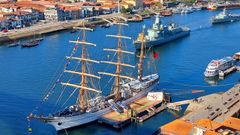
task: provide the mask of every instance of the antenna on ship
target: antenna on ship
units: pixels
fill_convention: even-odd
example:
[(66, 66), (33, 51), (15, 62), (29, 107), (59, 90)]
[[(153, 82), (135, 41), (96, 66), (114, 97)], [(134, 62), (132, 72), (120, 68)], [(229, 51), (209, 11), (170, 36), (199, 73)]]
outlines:
[(81, 57), (76, 57), (68, 56), (65, 58), (69, 59), (76, 60), (80, 62), (81, 60), (81, 72), (74, 71), (65, 69), (64, 72), (81, 76), (81, 81), (79, 85), (77, 84), (72, 84), (68, 82), (66, 83), (61, 83), (62, 85), (67, 86), (73, 87), (79, 89), (79, 92), (77, 101), (79, 105), (82, 112), (85, 112), (86, 108), (86, 98), (85, 100), (86, 91), (97, 93), (101, 93), (101, 91), (93, 88), (88, 87), (87, 84), (86, 77), (90, 77), (98, 79), (100, 79), (100, 77), (86, 72), (87, 62), (98, 63), (100, 62), (90, 59), (89, 60), (86, 56), (86, 46), (95, 46), (97, 45), (89, 42), (86, 42), (86, 31), (92, 31), (94, 30), (89, 28), (83, 27), (74, 27), (74, 28), (82, 31), (82, 40), (72, 41), (70, 41), (70, 43), (74, 43), (77, 45), (81, 45), (81, 51), (82, 49)]
[(144, 43), (144, 38), (145, 34), (144, 36), (145, 25), (143, 25), (143, 27), (141, 37), (141, 47), (139, 59), (138, 70), (138, 80), (141, 81), (142, 79), (142, 67), (144, 55), (144, 46), (145, 48)]
[(134, 78), (128, 76), (122, 75), (121, 74), (122, 69), (121, 68), (122, 66), (127, 67), (135, 68), (135, 66), (128, 64), (122, 63), (121, 60), (121, 55), (124, 54), (130, 54), (134, 55), (134, 53), (129, 51), (123, 50), (122, 48), (122, 44), (121, 39), (131, 39), (131, 37), (123, 36), (121, 34), (121, 30), (122, 26), (128, 26), (128, 24), (122, 23), (112, 23), (118, 25), (118, 34), (116, 35), (107, 35), (105, 36), (110, 37), (117, 38), (118, 40), (117, 49), (113, 49), (105, 48), (104, 51), (116, 52), (117, 54), (117, 62), (107, 61), (101, 61), (101, 63), (116, 65), (116, 70), (115, 74), (111, 73), (101, 72), (98, 73), (101, 74), (115, 77), (115, 87), (113, 95), (115, 98), (115, 100), (119, 100), (120, 96), (119, 94), (120, 88), (120, 80), (121, 78), (125, 79), (134, 80)]

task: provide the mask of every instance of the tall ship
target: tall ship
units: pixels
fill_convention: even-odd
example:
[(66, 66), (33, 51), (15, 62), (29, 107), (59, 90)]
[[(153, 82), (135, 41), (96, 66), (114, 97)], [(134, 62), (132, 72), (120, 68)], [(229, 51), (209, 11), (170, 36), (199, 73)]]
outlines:
[(230, 68), (235, 65), (235, 59), (231, 57), (227, 57), (217, 60), (212, 60), (208, 65), (204, 73), (205, 77), (213, 77), (218, 76), (220, 71), (223, 71), (229, 68)]
[[(130, 76), (124, 75), (122, 73), (124, 69), (123, 67), (130, 68), (134, 68), (136, 67), (131, 65), (123, 62), (122, 55), (133, 55), (134, 53), (122, 49), (122, 39), (132, 39), (126, 36), (122, 36), (120, 32), (120, 28), (127, 24), (118, 24), (119, 26), (119, 31), (117, 35), (107, 35), (108, 37), (117, 38), (118, 42), (116, 48), (107, 48), (103, 50), (115, 54), (117, 60), (113, 61), (97, 61), (89, 58), (89, 55), (87, 49), (88, 46), (97, 46), (94, 44), (86, 41), (85, 34), (85, 30), (92, 30), (88, 28), (77, 28), (82, 30), (82, 40), (69, 41), (76, 44), (70, 56), (67, 56), (67, 63), (64, 67), (64, 73), (78, 76), (80, 78), (78, 82), (70, 80), (74, 77), (71, 77), (67, 82), (63, 82), (58, 79), (57, 83), (51, 88), (54, 89), (57, 84), (61, 84), (63, 89), (68, 88), (73, 89), (73, 91), (70, 95), (68, 99), (73, 98), (72, 96), (74, 92), (78, 92), (77, 96), (76, 103), (65, 107), (65, 109), (52, 113), (46, 116), (40, 115), (35, 114), (35, 111), (30, 113), (28, 117), (29, 120), (35, 119), (40, 120), (53, 126), (54, 126), (57, 131), (78, 126), (88, 123), (92, 122), (98, 119), (103, 115), (113, 110), (121, 113), (121, 109), (125, 109), (118, 104), (125, 106), (146, 95), (150, 91), (155, 89), (159, 81), (159, 77), (158, 74), (153, 74), (145, 76), (142, 76), (142, 66), (144, 55), (143, 51), (144, 47), (144, 43), (142, 41), (141, 49), (142, 49), (139, 57), (138, 72), (138, 78), (136, 79)], [(116, 69), (116, 73), (102, 72), (98, 72), (98, 74), (110, 76), (114, 78), (114, 81), (111, 93), (109, 95), (105, 96), (102, 95), (102, 91), (94, 85), (93, 79), (98, 80), (102, 77), (96, 75), (91, 72), (89, 62), (92, 66), (92, 63), (98, 64), (101, 63), (113, 65)], [(76, 61), (77, 65), (72, 71), (69, 66), (70, 61)], [(51, 89), (43, 100), (44, 102), (48, 99), (51, 94)], [(78, 46), (81, 46), (80, 53), (82, 54), (77, 53), (78, 49)], [(77, 71), (80, 69), (82, 71)], [(96, 66), (93, 67), (96, 69)]]
[(146, 48), (149, 48), (155, 46), (164, 44), (175, 40), (181, 38), (185, 37), (190, 35), (190, 29), (186, 27), (182, 27), (178, 26), (174, 23), (170, 23), (169, 26), (164, 26), (161, 22), (159, 17), (159, 13), (158, 15), (157, 13), (155, 23), (151, 26), (153, 27), (147, 30), (148, 34), (145, 37), (140, 33), (138, 37), (134, 42), (135, 47), (136, 49), (140, 49), (141, 47), (141, 42), (144, 37), (144, 42)]
[(217, 15), (213, 17), (212, 16), (211, 22), (212, 20), (212, 24), (216, 24), (221, 23), (230, 22), (239, 21), (240, 19), (240, 15), (238, 15), (234, 14), (236, 15), (228, 13), (225, 7), (222, 12)]

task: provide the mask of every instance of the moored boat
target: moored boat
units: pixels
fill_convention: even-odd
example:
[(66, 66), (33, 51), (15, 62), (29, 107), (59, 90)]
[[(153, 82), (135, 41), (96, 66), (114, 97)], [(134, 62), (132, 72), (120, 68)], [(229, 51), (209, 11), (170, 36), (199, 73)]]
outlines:
[(145, 36), (140, 33), (138, 37), (134, 42), (135, 47), (136, 49), (140, 49), (141, 47), (141, 41), (144, 36), (144, 39), (145, 47), (147, 47), (147, 48), (155, 46), (164, 44), (175, 40), (181, 38), (185, 37), (189, 35), (190, 35), (190, 29), (186, 27), (182, 27), (178, 26), (174, 23), (170, 23), (168, 27), (163, 25), (160, 20), (159, 15), (157, 15), (156, 18), (155, 22), (152, 26), (152, 28), (148, 29), (148, 34)]
[(194, 10), (190, 7), (186, 7), (182, 9), (181, 14), (189, 14), (194, 12)]
[(222, 12), (217, 15), (213, 17), (212, 16), (211, 22), (212, 20), (212, 24), (217, 24), (221, 23), (230, 22), (239, 21), (240, 19), (240, 15), (232, 14), (228, 13), (226, 9), (224, 8)]
[(73, 29), (69, 32), (72, 33), (76, 33), (78, 31), (75, 29)]
[(19, 46), (20, 44), (20, 42), (15, 42), (8, 45), (9, 48)]
[(39, 42), (44, 40), (44, 38), (42, 37), (40, 37), (33, 40), (38, 41), (39, 41)]
[(112, 25), (109, 23), (101, 25), (102, 28), (108, 28)]
[(208, 65), (204, 73), (204, 76), (207, 77), (213, 77), (218, 76), (220, 71), (225, 71), (225, 70), (230, 68), (234, 66), (235, 64), (235, 59), (234, 59), (231, 57), (227, 57), (217, 60), (212, 60)]
[(27, 48), (33, 47), (39, 45), (40, 41), (38, 40), (33, 40), (31, 41), (26, 42), (20, 45), (22, 46), (20, 47)]
[(146, 19), (151, 18), (150, 14), (146, 14), (141, 16), (143, 17), (141, 18)]
[(170, 10), (166, 10), (159, 13), (161, 14), (159, 15), (164, 16), (172, 16), (173, 12)]
[(218, 7), (216, 3), (208, 3), (207, 8), (209, 10), (216, 10)]
[(237, 60), (240, 60), (240, 52), (238, 52), (234, 54), (233, 58)]
[(143, 21), (143, 17), (141, 15), (135, 14), (133, 14), (135, 15), (127, 19), (129, 23), (130, 22), (142, 22)]

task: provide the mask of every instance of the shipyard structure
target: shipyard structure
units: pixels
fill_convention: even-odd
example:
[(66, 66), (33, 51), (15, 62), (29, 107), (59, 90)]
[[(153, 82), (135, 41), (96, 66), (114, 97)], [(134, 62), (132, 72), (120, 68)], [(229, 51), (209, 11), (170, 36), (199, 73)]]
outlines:
[(153, 135), (160, 134), (170, 134), (183, 135), (187, 134), (204, 135), (213, 134), (236, 135), (240, 135), (240, 118), (239, 120), (240, 112), (240, 84), (238, 84), (233, 87), (227, 91), (223, 93), (218, 93), (212, 94), (194, 99), (189, 102), (189, 106), (187, 108), (184, 116), (167, 124), (160, 127)]

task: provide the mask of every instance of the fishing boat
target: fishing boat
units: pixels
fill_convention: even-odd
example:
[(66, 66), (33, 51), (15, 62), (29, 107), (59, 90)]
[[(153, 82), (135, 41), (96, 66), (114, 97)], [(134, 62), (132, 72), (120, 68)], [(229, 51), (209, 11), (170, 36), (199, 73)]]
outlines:
[(27, 48), (34, 47), (38, 45), (39, 45), (40, 41), (38, 40), (32, 40), (27, 42), (26, 42), (22, 44), (21, 45), (22, 48)]
[[(112, 48), (104, 49), (104, 51), (112, 52), (117, 53), (117, 62), (109, 61), (100, 61), (93, 60), (88, 57), (87, 50), (86, 46), (96, 46), (96, 45), (85, 40), (85, 30), (91, 30), (88, 28), (78, 28), (83, 31), (82, 40), (69, 41), (76, 44), (71, 55), (66, 57), (68, 61), (64, 67), (64, 73), (67, 73), (75, 75), (81, 76), (81, 79), (79, 83), (71, 83), (71, 80), (66, 81), (68, 82), (56, 81), (67, 88), (69, 87), (74, 89), (74, 91), (78, 90), (78, 95), (77, 102), (73, 104), (58, 112), (50, 114), (47, 116), (38, 115), (34, 115), (32, 111), (28, 117), (28, 119), (35, 119), (40, 120), (49, 124), (53, 125), (57, 131), (78, 126), (88, 123), (92, 122), (98, 119), (103, 115), (113, 110), (121, 113), (123, 110), (122, 106), (124, 106), (146, 95), (150, 91), (156, 88), (159, 80), (159, 76), (157, 74), (153, 74), (142, 77), (142, 64), (144, 55), (143, 50), (141, 51), (138, 69), (138, 79), (135, 79), (129, 76), (122, 75), (122, 67), (135, 68), (131, 64), (122, 63), (122, 59), (121, 55), (126, 54), (134, 54), (134, 53), (122, 49), (122, 44), (121, 39), (132, 39), (126, 36), (122, 36), (119, 29), (118, 35), (106, 35), (109, 37), (117, 38), (118, 40), (117, 49)], [(101, 90), (89, 85), (97, 83), (90, 83), (91, 81), (86, 79), (100, 79), (100, 77), (89, 72), (89, 63), (101, 63), (108, 64), (116, 66), (116, 73), (98, 72), (101, 75), (105, 75), (110, 76), (115, 78), (113, 89), (112, 93), (105, 97), (101, 94)], [(70, 61), (81, 61), (80, 71), (73, 70), (67, 69)], [(75, 56), (77, 51), (77, 45), (81, 45), (81, 57)], [(51, 89), (44, 99), (45, 102), (51, 94)], [(92, 97), (88, 97), (88, 95), (96, 95)], [(144, 42), (141, 48), (144, 49)], [(120, 25), (126, 25), (124, 24), (117, 24)]]
[(217, 76), (218, 76), (220, 71), (225, 71), (225, 70), (230, 68), (234, 66), (235, 64), (235, 59), (231, 57), (227, 57), (217, 60), (212, 60), (208, 65), (204, 73), (205, 77), (212, 77), (210, 78)]

